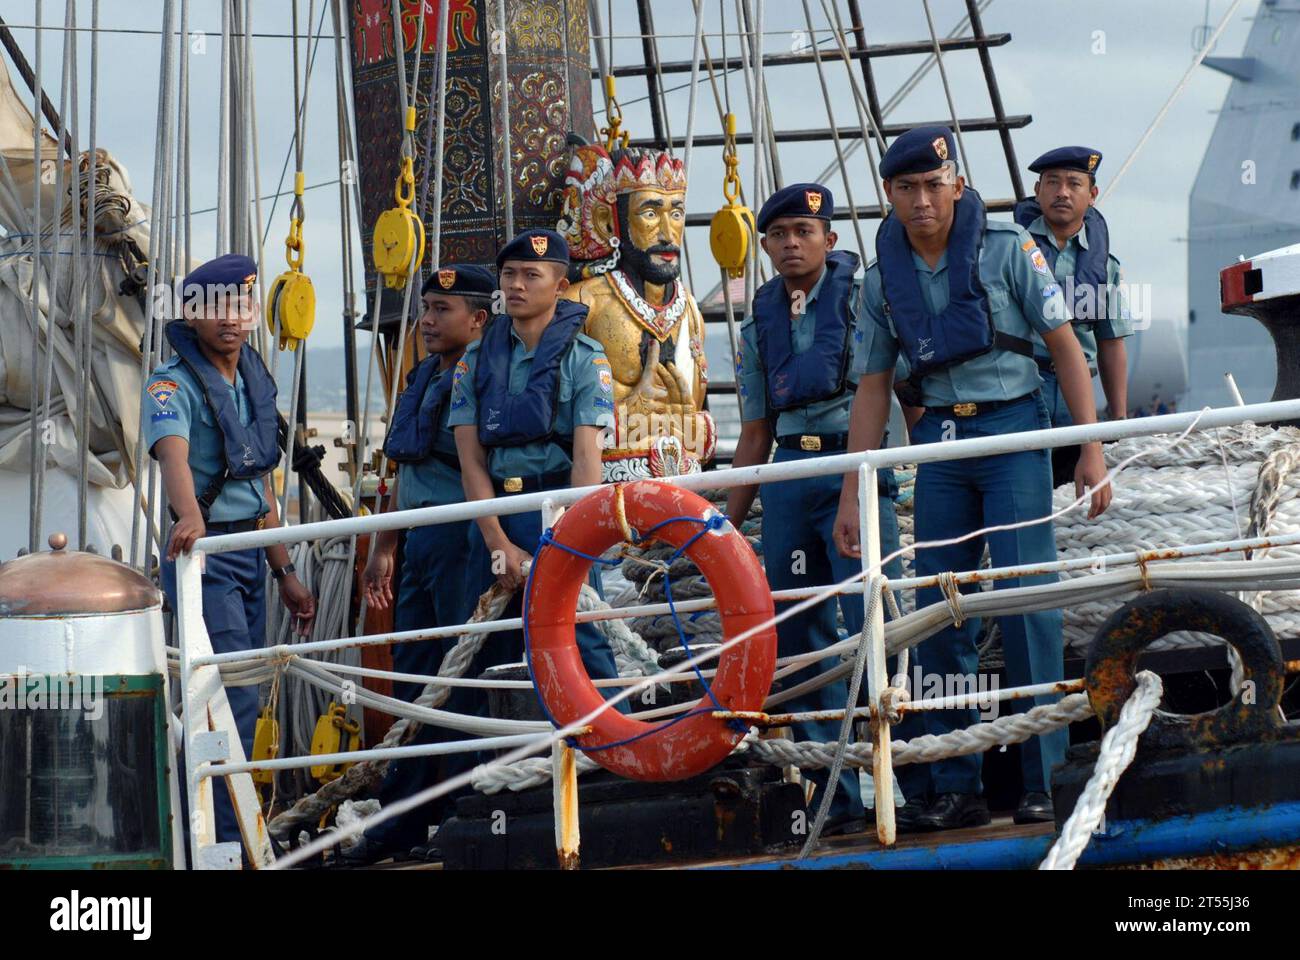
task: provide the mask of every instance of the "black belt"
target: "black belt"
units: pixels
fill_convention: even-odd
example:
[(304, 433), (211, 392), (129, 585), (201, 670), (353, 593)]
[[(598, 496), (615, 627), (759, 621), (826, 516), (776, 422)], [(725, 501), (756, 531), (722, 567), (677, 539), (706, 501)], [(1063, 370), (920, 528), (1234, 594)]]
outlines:
[[(1044, 358), (1035, 354), (1033, 359), (1042, 373), (1049, 374), (1056, 377), (1056, 371), (1054, 362), (1049, 358)], [(1091, 376), (1095, 377), (1098, 371), (1096, 367), (1090, 365), (1088, 368)]]
[(777, 438), (776, 442), (777, 446), (784, 449), (823, 452), (839, 452), (847, 449), (848, 433), (835, 433), (833, 434), (813, 434), (789, 435)]
[(430, 452), (430, 457), (444, 464), (458, 473), (462, 472), (459, 459), (457, 455), (440, 451), (435, 449)]
[(527, 493), (568, 487), (571, 474), (570, 470), (564, 470), (535, 475), (500, 478), (495, 476), (491, 478), (496, 495), (508, 494)]
[(210, 521), (205, 524), (207, 534), (230, 534), (247, 532), (264, 529), (266, 520), (266, 513), (257, 517), (233, 521), (216, 522)]
[(980, 413), (988, 413), (1004, 407), (1019, 403), (1037, 395), (1038, 390), (1032, 392), (1013, 399), (958, 403), (950, 406), (927, 406), (926, 411), (941, 416), (953, 416), (963, 418), (974, 416)]

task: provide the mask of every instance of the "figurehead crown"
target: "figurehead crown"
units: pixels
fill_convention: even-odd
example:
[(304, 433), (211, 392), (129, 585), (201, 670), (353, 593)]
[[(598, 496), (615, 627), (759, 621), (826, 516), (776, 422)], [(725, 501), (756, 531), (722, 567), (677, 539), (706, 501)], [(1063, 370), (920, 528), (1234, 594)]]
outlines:
[[(662, 190), (666, 192), (685, 192), (687, 183), (683, 160), (658, 150), (633, 148), (615, 150), (612, 155), (602, 145), (585, 143), (578, 137), (570, 135), (570, 161), (565, 179), (562, 214), (556, 229), (567, 240), (573, 261), (597, 265), (612, 258), (619, 244), (617, 217), (617, 200), (619, 196), (640, 190)], [(609, 224), (613, 229), (602, 229), (600, 223)]]

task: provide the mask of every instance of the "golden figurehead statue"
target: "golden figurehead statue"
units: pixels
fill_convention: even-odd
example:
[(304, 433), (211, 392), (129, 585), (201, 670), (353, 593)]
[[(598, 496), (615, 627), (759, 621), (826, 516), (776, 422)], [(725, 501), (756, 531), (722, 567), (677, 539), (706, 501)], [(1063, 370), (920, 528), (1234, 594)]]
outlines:
[(590, 308), (584, 332), (602, 344), (610, 362), (613, 381), (615, 431), (603, 454), (606, 482), (698, 471), (713, 456), (717, 433), (712, 417), (704, 410), (707, 378), (702, 315), (679, 274), (685, 219), (686, 178), (682, 161), (654, 150), (616, 149), (611, 152), (571, 135), (571, 161), (566, 177), (563, 214), (556, 228), (566, 237), (573, 261), (567, 297)]

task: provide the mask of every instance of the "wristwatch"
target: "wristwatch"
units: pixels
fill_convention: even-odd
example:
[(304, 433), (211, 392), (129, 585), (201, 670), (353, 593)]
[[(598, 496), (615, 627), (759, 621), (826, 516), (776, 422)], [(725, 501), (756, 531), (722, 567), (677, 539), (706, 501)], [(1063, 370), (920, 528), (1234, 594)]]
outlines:
[(282, 581), (287, 576), (295, 572), (295, 565), (291, 562), (280, 568), (271, 568), (270, 572), (273, 578), (278, 582)]

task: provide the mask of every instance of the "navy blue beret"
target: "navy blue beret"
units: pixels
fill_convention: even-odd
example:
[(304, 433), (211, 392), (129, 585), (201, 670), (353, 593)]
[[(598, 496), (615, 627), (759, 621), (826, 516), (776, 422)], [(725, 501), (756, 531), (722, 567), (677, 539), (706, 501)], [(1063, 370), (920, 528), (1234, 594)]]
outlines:
[(428, 277), (422, 288), (422, 294), (430, 293), (463, 296), (490, 297), (498, 287), (497, 280), (492, 271), (485, 267), (476, 265), (458, 265), (437, 270)]
[(186, 305), (197, 303), (212, 303), (218, 294), (244, 292), (257, 280), (257, 264), (251, 257), (239, 254), (228, 254), (210, 260), (191, 271), (183, 280), (181, 294), (183, 301)]
[(1076, 170), (1094, 176), (1102, 158), (1102, 153), (1092, 148), (1083, 146), (1065, 146), (1048, 151), (1029, 164), (1028, 170), (1037, 173), (1050, 169), (1061, 169)]
[(956, 162), (957, 154), (953, 132), (945, 126), (935, 125), (914, 128), (899, 136), (888, 148), (879, 166), (880, 176), (886, 180), (899, 175), (930, 172), (936, 169), (949, 160)]
[(830, 221), (834, 208), (833, 194), (826, 186), (816, 183), (799, 183), (786, 186), (771, 195), (760, 209), (756, 223), (759, 232), (766, 232), (771, 221), (783, 217), (806, 217)]
[(567, 266), (570, 261), (569, 249), (565, 240), (560, 234), (552, 230), (538, 228), (522, 231), (503, 247), (498, 254), (496, 262), (499, 269), (506, 260), (527, 261), (545, 261), (561, 263)]

